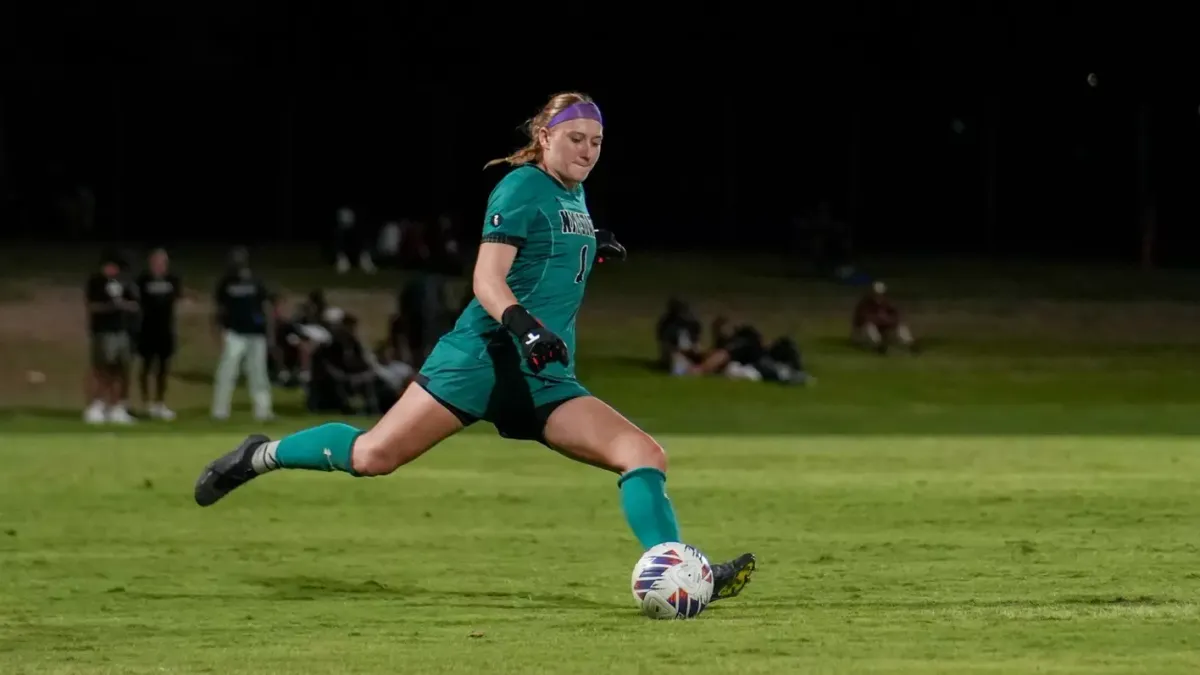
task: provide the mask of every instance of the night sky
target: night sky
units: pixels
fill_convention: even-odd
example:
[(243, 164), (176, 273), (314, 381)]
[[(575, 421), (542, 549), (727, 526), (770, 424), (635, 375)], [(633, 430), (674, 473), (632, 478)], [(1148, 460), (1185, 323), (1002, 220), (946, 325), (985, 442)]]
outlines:
[(606, 115), (606, 149), (587, 186), (594, 217), (631, 245), (669, 249), (728, 247), (771, 248), (788, 239), (791, 220), (828, 199), (838, 219), (853, 223), (858, 250), (913, 253), (966, 252), (1137, 261), (1144, 208), (1153, 203), (1161, 261), (1196, 263), (1200, 83), (1183, 16), (1135, 16), (1085, 3), (894, 3), (858, 2), (795, 10), (765, 4), (736, 16), (692, 4), (685, 14), (627, 17), (614, 8), (517, 5), (522, 13), (503, 22), (460, 5), (441, 9), (311, 1), (291, 4), (136, 3), (117, 10), (98, 2), (0, 10), (3, 80), (0, 108), (0, 238), (67, 231), (56, 204), (82, 184), (92, 187), (97, 205), (94, 239), (263, 242), (326, 237), (339, 203), (352, 203), (370, 226), (387, 219), (453, 214), (468, 237), (477, 236), (484, 199), (504, 169), (481, 166), (524, 142), (517, 128), (556, 90), (583, 90), (596, 98)]

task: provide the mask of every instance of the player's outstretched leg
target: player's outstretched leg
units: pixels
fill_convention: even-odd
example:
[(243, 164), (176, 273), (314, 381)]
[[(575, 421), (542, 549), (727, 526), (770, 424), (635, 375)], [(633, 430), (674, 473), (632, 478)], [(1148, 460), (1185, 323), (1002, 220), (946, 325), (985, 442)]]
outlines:
[(263, 435), (251, 435), (236, 448), (207, 465), (195, 484), (195, 501), (202, 506), (210, 506), (233, 490), (264, 473), (278, 469), (301, 469), (321, 471), (341, 471), (356, 477), (384, 475), (415, 459), (441, 441), (459, 431), (463, 426), (458, 417), (416, 384), (409, 386), (401, 398), (374, 427), (366, 432), (342, 423), (330, 423), (307, 429), (273, 442)]
[[(588, 396), (570, 400), (555, 409), (548, 418), (543, 434), (548, 444), (576, 460), (617, 472), (622, 507), (628, 524), (645, 550), (665, 542), (681, 541), (679, 528), (673, 508), (665, 490), (667, 460), (664, 449), (647, 434), (599, 399)], [(755, 569), (756, 560), (753, 554), (746, 553), (730, 561), (713, 565), (714, 579), (713, 600), (736, 596), (745, 587)]]

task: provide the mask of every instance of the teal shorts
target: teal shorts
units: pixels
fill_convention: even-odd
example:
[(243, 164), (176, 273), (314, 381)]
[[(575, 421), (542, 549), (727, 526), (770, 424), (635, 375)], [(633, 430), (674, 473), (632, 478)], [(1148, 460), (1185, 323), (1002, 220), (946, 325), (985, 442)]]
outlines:
[(542, 432), (551, 413), (564, 402), (591, 394), (576, 380), (540, 377), (524, 372), (521, 367), (521, 357), (512, 341), (505, 339), (492, 342), (487, 349), (489, 359), (478, 358), (445, 341), (439, 341), (425, 361), (416, 379), (417, 383), (454, 414), (467, 426), (481, 420), (493, 423), (502, 437), (545, 442)]

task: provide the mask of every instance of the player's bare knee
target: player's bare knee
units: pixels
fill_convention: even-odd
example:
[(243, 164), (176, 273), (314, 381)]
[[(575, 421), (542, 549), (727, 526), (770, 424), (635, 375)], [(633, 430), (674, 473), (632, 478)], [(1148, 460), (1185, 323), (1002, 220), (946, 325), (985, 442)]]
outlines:
[(621, 438), (618, 443), (620, 445), (619, 454), (622, 472), (641, 467), (651, 467), (656, 468), (665, 473), (667, 469), (667, 459), (665, 449), (650, 436), (642, 432), (630, 434)]
[(379, 476), (389, 474), (397, 469), (403, 462), (399, 460), (399, 454), (385, 442), (380, 439), (377, 434), (368, 431), (357, 438), (353, 446), (351, 461), (354, 471), (361, 476)]

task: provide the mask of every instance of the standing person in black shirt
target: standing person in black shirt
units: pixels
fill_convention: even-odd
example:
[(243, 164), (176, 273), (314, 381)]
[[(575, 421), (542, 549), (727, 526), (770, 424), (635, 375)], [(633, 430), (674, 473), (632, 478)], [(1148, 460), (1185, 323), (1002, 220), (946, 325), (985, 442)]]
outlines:
[(229, 270), (217, 283), (215, 295), (216, 307), (215, 326), (222, 336), (223, 350), (216, 372), (211, 413), (214, 419), (223, 420), (229, 417), (233, 392), (240, 372), (245, 371), (256, 419), (263, 421), (273, 419), (271, 386), (268, 371), (268, 346), (274, 344), (274, 310), (266, 287), (250, 268), (248, 254), (244, 248), (238, 248), (231, 253)]
[(111, 422), (121, 424), (129, 424), (135, 421), (122, 403), (128, 383), (128, 367), (131, 359), (130, 318), (138, 309), (135, 288), (121, 277), (121, 258), (114, 252), (106, 252), (102, 258), (100, 268), (88, 278), (86, 285), (86, 304), (89, 318), (92, 402), (84, 412), (84, 420), (89, 423)]
[[(175, 305), (182, 296), (182, 285), (179, 276), (170, 271), (168, 253), (162, 249), (156, 249), (148, 257), (148, 268), (137, 277), (136, 285), (141, 307), (141, 319), (137, 340), (138, 352), (141, 358), (140, 385), (141, 396), (150, 417), (168, 421), (175, 419), (175, 413), (165, 405), (164, 400), (170, 361), (176, 349)], [(149, 395), (148, 379), (153, 371), (156, 386), (152, 399)]]

